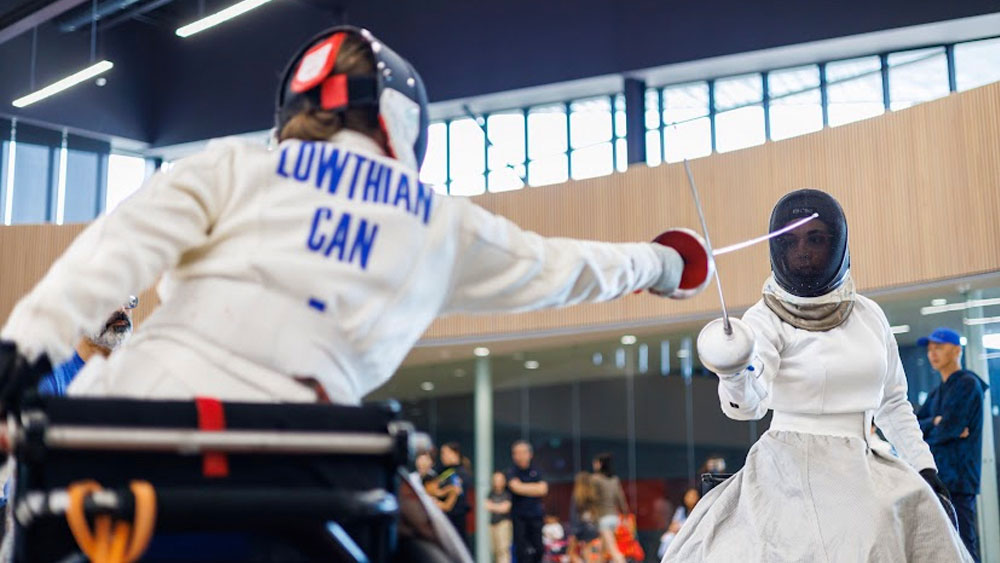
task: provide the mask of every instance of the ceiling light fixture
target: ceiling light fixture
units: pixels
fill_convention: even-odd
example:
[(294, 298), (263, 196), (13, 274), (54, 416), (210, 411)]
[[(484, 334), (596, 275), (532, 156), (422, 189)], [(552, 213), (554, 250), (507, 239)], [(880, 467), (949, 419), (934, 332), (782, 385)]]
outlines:
[(475, 356), (480, 357), (485, 357), (489, 356), (490, 352), (489, 348), (483, 347), (476, 347), (473, 352)]
[(904, 334), (910, 332), (911, 328), (910, 325), (905, 324), (903, 325), (898, 325), (890, 327), (892, 334)]
[(1000, 323), (1000, 316), (994, 316), (992, 317), (977, 318), (969, 319), (970, 318), (963, 319), (963, 323), (967, 326), (985, 325), (990, 324)]
[(427, 391), (433, 391), (435, 387), (433, 383), (429, 381), (424, 381), (420, 386), (422, 390)]
[(271, 0), (245, 0), (218, 12), (181, 27), (176, 30), (176, 35), (180, 37), (185, 38), (215, 26), (238, 16), (269, 2)]
[(947, 300), (942, 298), (931, 299), (931, 305), (939, 307), (939, 306), (943, 306), (947, 304)]
[(525, 369), (532, 370), (538, 369), (540, 365), (538, 361), (531, 360), (527, 360), (524, 364)]
[(971, 300), (965, 302), (936, 306), (922, 307), (920, 311), (922, 315), (927, 315), (964, 310), (975, 307), (983, 307), (1000, 305), (1000, 298), (985, 299)]
[(11, 104), (18, 108), (22, 108), (54, 95), (89, 79), (108, 71), (114, 66), (112, 62), (103, 60), (82, 70), (45, 87), (32, 93), (14, 100)]
[(637, 341), (637, 337), (633, 335), (623, 335), (621, 338), (621, 345), (634, 345)]

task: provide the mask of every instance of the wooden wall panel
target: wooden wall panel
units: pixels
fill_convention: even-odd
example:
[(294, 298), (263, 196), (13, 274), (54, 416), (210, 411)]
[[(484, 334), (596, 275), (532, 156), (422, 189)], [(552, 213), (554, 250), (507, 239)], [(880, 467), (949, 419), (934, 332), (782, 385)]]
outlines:
[[(51, 264), (86, 226), (85, 224), (71, 224), (62, 226), (46, 225), (20, 225), (0, 227), (0, 318), (6, 319), (18, 300), (32, 288), (43, 276)], [(159, 303), (152, 288), (140, 294), (140, 306), (133, 312), (134, 323), (139, 324)], [(122, 296), (123, 302), (129, 296)]]
[[(840, 200), (848, 216), (854, 276), (862, 290), (880, 289), (1000, 270), (1000, 84), (994, 84), (879, 117), (795, 138), (695, 160), (691, 164), (715, 244), (719, 247), (765, 233), (771, 207), (782, 194), (804, 186), (827, 190)], [(541, 234), (613, 241), (646, 241), (666, 227), (682, 226), (701, 231), (681, 163), (649, 168), (640, 164), (621, 174), (558, 185), (477, 197), (479, 204)], [(714, 289), (690, 301), (671, 301), (638, 294), (612, 303), (525, 314), (441, 319), (424, 334), (427, 342), (483, 339), (541, 331), (564, 331), (576, 328), (663, 322), (689, 316), (714, 314), (718, 307)], [(81, 228), (77, 226), (17, 226), (0, 228), (0, 261), (4, 266), (0, 297), (0, 315), (5, 318), (17, 297), (29, 289), (51, 261)], [(744, 308), (756, 301), (769, 270), (766, 244), (719, 258), (722, 283), (731, 307)], [(147, 295), (139, 317), (154, 301)]]

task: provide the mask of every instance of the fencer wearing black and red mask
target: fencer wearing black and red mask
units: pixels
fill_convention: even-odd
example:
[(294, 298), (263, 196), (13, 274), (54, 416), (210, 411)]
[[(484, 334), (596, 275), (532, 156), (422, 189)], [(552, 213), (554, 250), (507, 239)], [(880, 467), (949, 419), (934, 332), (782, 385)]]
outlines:
[(544, 237), (526, 231), (463, 198), (441, 195), (419, 180), (418, 171), (426, 145), (427, 106), (422, 81), (413, 66), (366, 30), (342, 25), (317, 34), (291, 59), (279, 85), (275, 110), (277, 147), (272, 150), (251, 141), (223, 140), (155, 175), (134, 195), (85, 230), (31, 293), (16, 306), (1, 334), (30, 362), (46, 354), (55, 364), (68, 357), (79, 334), (97, 327), (125, 294), (141, 291), (163, 274), (162, 302), (127, 348), (106, 361), (87, 365), (70, 393), (165, 398), (217, 397), (224, 400), (315, 401), (317, 387), (301, 384), (303, 376), (317, 383), (332, 403), (355, 404), (389, 378), (429, 324), (439, 316), (455, 313), (513, 312), (609, 300), (643, 289), (671, 297), (689, 297), (702, 289), (712, 266), (698, 240), (689, 239), (683, 253), (703, 256), (694, 275), (679, 252), (661, 244), (641, 242), (619, 244)]

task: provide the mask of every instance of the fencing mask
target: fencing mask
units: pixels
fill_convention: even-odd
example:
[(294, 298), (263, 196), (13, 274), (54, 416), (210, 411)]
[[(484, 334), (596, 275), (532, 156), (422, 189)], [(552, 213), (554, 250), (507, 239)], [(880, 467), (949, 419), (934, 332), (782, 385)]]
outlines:
[(813, 189), (800, 189), (787, 194), (780, 199), (773, 209), (770, 220), (770, 230), (776, 230), (796, 220), (818, 212), (818, 217), (789, 232), (770, 240), (770, 258), (774, 279), (782, 289), (798, 297), (816, 297), (827, 294), (841, 286), (847, 276), (850, 264), (846, 218), (839, 203), (827, 193)]

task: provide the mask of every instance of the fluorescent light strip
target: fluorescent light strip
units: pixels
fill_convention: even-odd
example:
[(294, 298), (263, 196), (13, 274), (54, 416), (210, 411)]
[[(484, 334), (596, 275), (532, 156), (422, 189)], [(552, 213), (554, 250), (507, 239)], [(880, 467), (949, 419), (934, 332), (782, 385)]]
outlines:
[(911, 329), (910, 325), (905, 324), (903, 325), (898, 325), (890, 327), (892, 334), (902, 334), (909, 333)]
[(176, 30), (176, 35), (185, 38), (215, 26), (240, 15), (269, 2), (271, 0), (245, 0), (211, 15), (181, 27)]
[(983, 325), (998, 323), (1000, 323), (1000, 316), (996, 316), (992, 317), (988, 317), (969, 319), (963, 319), (963, 323), (968, 326)]
[(33, 93), (17, 99), (12, 102), (15, 107), (22, 108), (58, 93), (93, 77), (101, 74), (109, 70), (114, 66), (112, 62), (103, 60), (72, 75), (62, 79)]
[(1000, 305), (1000, 298), (993, 298), (991, 299), (985, 299), (973, 300), (961, 303), (950, 304), (941, 306), (934, 306), (922, 307), (920, 311), (922, 315), (928, 315), (948, 312), (965, 310), (974, 307), (980, 307)]

